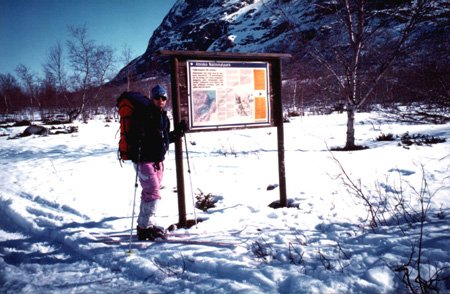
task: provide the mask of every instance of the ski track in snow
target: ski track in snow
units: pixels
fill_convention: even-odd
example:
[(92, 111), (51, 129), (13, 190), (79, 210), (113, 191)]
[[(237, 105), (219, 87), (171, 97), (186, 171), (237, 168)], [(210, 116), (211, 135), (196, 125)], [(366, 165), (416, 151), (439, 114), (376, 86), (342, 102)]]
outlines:
[[(190, 244), (164, 243), (132, 244), (132, 254), (128, 253), (128, 243), (105, 245), (96, 235), (129, 234), (134, 176), (130, 165), (119, 166), (116, 159), (115, 127), (105, 128), (101, 121), (80, 125), (80, 132), (77, 136), (31, 137), (14, 140), (0, 139), (1, 188), (0, 193), (0, 289), (7, 293), (57, 293), (69, 291), (79, 293), (105, 292), (110, 293), (156, 292), (183, 293), (237, 292), (252, 293), (366, 293), (395, 292), (402, 284), (391, 268), (406, 262), (412, 245), (418, 239), (419, 223), (394, 223), (378, 228), (376, 232), (361, 227), (367, 215), (360, 201), (348, 196), (348, 192), (337, 177), (340, 172), (327, 151), (327, 146), (336, 146), (343, 142), (342, 114), (325, 117), (306, 117), (286, 125), (286, 167), (288, 195), (299, 208), (270, 209), (267, 205), (278, 198), (278, 189), (267, 191), (267, 185), (277, 183), (276, 131), (272, 128), (220, 133), (188, 134), (192, 174), (185, 177), (187, 188), (190, 181), (205, 193), (212, 192), (218, 201), (208, 212), (196, 211), (197, 216), (205, 221), (188, 230), (177, 230), (186, 239), (237, 243), (234, 248), (228, 248)], [(361, 179), (363, 187), (373, 191), (373, 182), (379, 179), (381, 188), (388, 192), (399, 191), (399, 177), (416, 187), (421, 179), (421, 164), (429, 173), (428, 183), (431, 191), (436, 191), (424, 227), (424, 256), (433, 270), (450, 265), (448, 250), (449, 240), (449, 143), (417, 147), (406, 150), (392, 142), (374, 142), (373, 138), (380, 133), (367, 124), (357, 124), (357, 132), (362, 138), (360, 143), (372, 146), (369, 150), (333, 154), (353, 176)], [(177, 222), (174, 163), (172, 150), (166, 160), (165, 186), (159, 220), (164, 227)], [(416, 131), (450, 138), (449, 124), (442, 126), (415, 126)], [(194, 216), (189, 191), (186, 196), (188, 219)], [(401, 132), (412, 127), (386, 125), (385, 128)]]

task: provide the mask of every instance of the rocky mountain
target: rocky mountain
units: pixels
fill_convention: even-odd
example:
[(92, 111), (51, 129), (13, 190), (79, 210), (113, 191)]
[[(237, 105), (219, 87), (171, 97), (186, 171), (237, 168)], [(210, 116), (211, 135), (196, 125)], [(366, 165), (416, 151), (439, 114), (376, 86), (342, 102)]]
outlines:
[(120, 72), (116, 79), (124, 79), (127, 72), (131, 70), (132, 76), (141, 78), (160, 68), (154, 53), (160, 49), (173, 50), (233, 51), (238, 52), (273, 52), (283, 44), (289, 44), (289, 37), (293, 32), (292, 24), (283, 15), (289, 11), (295, 11), (295, 18), (303, 11), (292, 9), (302, 1), (280, 1), (285, 3), (277, 4), (266, 0), (262, 1), (248, 0), (243, 1), (217, 0), (178, 0), (151, 37), (146, 52), (141, 56), (134, 60)]
[[(301, 63), (310, 50), (317, 48), (326, 48), (340, 43), (345, 36), (346, 31), (337, 12), (341, 8), (338, 0), (178, 0), (152, 35), (145, 53), (123, 68), (115, 78), (115, 82), (123, 82), (130, 73), (132, 78), (139, 80), (160, 73), (167, 73), (168, 65), (154, 54), (159, 50), (193, 50), (243, 52), (273, 52), (292, 53), (294, 57), (291, 64)], [(420, 22), (422, 29), (415, 32), (416, 45), (425, 50), (442, 50), (445, 56), (449, 46), (448, 36), (450, 31), (449, 18), (450, 5), (445, 0), (433, 0), (432, 9), (423, 13)], [(374, 47), (385, 38), (393, 38), (401, 33), (400, 27), (405, 24), (412, 1), (406, 0), (373, 0), (368, 3), (370, 30), (375, 32), (381, 29), (388, 32), (372, 43)]]

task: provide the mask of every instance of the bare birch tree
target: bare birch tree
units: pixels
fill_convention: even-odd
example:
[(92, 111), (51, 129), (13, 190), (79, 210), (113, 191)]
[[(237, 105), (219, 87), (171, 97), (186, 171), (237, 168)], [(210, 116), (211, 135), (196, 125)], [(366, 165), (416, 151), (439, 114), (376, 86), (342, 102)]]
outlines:
[(73, 84), (74, 90), (79, 96), (79, 106), (74, 114), (74, 118), (81, 114), (84, 114), (87, 105), (93, 101), (97, 100), (104, 84), (108, 77), (109, 71), (113, 68), (114, 55), (114, 51), (108, 46), (97, 45), (94, 40), (88, 39), (88, 32), (86, 26), (76, 27), (70, 25), (69, 30), (72, 38), (67, 41), (68, 52), (68, 56), (73, 74), (71, 81)]
[[(274, 0), (276, 9), (270, 11), (291, 24), (296, 35), (297, 51), (293, 53), (300, 59), (303, 70), (309, 70), (308, 82), (310, 86), (328, 94), (320, 99), (324, 101), (330, 98), (335, 99), (337, 104), (343, 103), (347, 116), (347, 122), (346, 141), (344, 149), (348, 150), (361, 148), (355, 145), (355, 115), (370, 98), (376, 95), (376, 90), (380, 83), (394, 67), (395, 62), (404, 57), (414, 49), (412, 35), (419, 25), (427, 21), (434, 21), (429, 11), (446, 5), (444, 0), (384, 1), (354, 0), (343, 0), (311, 1), (310, 8), (314, 9), (315, 17), (306, 18), (307, 25), (302, 24), (305, 19), (298, 20), (290, 14), (286, 3)], [(272, 9), (266, 4), (269, 0), (262, 1), (267, 9)], [(314, 23), (316, 27), (312, 27), (308, 21)]]
[(1, 99), (0, 104), (0, 112), (8, 114), (12, 111), (17, 110), (20, 106), (18, 102), (20, 100), (16, 98), (22, 95), (20, 95), (21, 90), (16, 79), (13, 75), (9, 74), (0, 74), (0, 95)]
[[(313, 51), (312, 55), (319, 63), (325, 67), (334, 79), (341, 97), (344, 99), (347, 116), (347, 122), (346, 143), (344, 149), (349, 150), (359, 148), (355, 144), (355, 114), (370, 98), (381, 79), (392, 66), (395, 60), (404, 54), (409, 45), (409, 37), (433, 0), (418, 0), (404, 5), (402, 11), (397, 7), (381, 10), (370, 9), (368, 0), (338, 0), (328, 8), (333, 9), (338, 18), (334, 26), (341, 41), (333, 43), (328, 43), (328, 48), (317, 48)], [(400, 21), (391, 21), (396, 18)]]
[[(120, 60), (123, 64), (125, 66), (129, 64), (132, 60), (132, 51), (130, 47), (126, 45), (124, 45), (122, 49), (121, 60)], [(131, 73), (131, 69), (128, 69), (127, 72), (127, 91), (130, 91)]]
[(42, 107), (40, 102), (37, 98), (37, 81), (36, 74), (32, 72), (31, 71), (28, 67), (22, 64), (19, 64), (16, 68), (16, 73), (19, 78), (22, 82), (25, 90), (29, 98), (29, 106), (32, 107), (37, 106), (38, 108)]
[(73, 106), (68, 96), (69, 87), (68, 78), (68, 73), (64, 61), (64, 51), (62, 46), (59, 41), (55, 46), (50, 48), (47, 58), (47, 61), (44, 65), (44, 69), (46, 76), (49, 76), (53, 82), (58, 94), (64, 98), (64, 101), (67, 107), (72, 108)]

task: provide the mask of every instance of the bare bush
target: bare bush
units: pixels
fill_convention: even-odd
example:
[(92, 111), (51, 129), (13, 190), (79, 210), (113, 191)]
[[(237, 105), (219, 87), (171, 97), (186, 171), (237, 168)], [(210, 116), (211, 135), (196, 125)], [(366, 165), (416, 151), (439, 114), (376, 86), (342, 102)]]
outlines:
[[(407, 257), (407, 261), (403, 263), (391, 266), (391, 269), (396, 272), (407, 289), (412, 293), (439, 293), (439, 283), (450, 277), (445, 274), (449, 267), (443, 267), (433, 266), (431, 260), (424, 260), (424, 249), (425, 224), (428, 220), (430, 211), (431, 201), (436, 192), (430, 191), (427, 180), (426, 173), (423, 166), (421, 168), (422, 176), (419, 189), (407, 181), (401, 179), (400, 186), (397, 187), (382, 183), (377, 183), (374, 194), (363, 188), (361, 180), (353, 180), (340, 162), (332, 154), (332, 157), (338, 165), (341, 171), (340, 176), (344, 184), (349, 190), (350, 194), (362, 201), (366, 209), (368, 217), (367, 220), (369, 226), (374, 232), (383, 226), (397, 226), (403, 235), (411, 239), (411, 250)], [(319, 252), (320, 257), (325, 268), (330, 269), (331, 265), (327, 257)], [(416, 229), (417, 225), (419, 225), (418, 233), (416, 234), (412, 231)]]
[(180, 278), (185, 272), (189, 261), (191, 263), (194, 261), (187, 259), (183, 254), (179, 254), (182, 255), (178, 258), (175, 257), (169, 260), (170, 261), (165, 261), (155, 258), (151, 260), (152, 262), (165, 276), (170, 277), (176, 277)]
[(267, 263), (271, 261), (275, 258), (274, 251), (270, 244), (266, 242), (262, 237), (260, 242), (259, 240), (258, 240), (252, 243), (251, 248), (251, 250), (255, 257), (262, 260)]

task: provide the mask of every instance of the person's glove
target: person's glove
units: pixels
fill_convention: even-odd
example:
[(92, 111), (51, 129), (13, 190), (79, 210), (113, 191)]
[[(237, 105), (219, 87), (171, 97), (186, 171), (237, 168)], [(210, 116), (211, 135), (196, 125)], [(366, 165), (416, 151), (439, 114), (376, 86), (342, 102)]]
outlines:
[(177, 137), (181, 137), (184, 136), (185, 133), (188, 128), (185, 120), (181, 120), (180, 122), (175, 129), (175, 132)]

